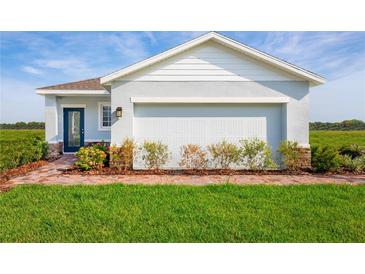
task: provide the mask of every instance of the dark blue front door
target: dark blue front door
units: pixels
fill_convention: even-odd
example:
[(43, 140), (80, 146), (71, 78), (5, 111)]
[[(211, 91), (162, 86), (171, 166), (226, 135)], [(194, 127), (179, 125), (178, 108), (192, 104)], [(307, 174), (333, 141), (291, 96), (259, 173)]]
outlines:
[(64, 108), (64, 114), (63, 118), (64, 122), (64, 152), (74, 152), (78, 151), (80, 147), (84, 146), (84, 108)]

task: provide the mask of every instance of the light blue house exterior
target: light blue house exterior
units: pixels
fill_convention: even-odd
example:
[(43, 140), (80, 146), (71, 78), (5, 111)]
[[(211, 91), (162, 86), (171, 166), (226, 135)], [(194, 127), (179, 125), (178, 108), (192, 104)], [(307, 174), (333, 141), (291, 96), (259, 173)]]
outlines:
[(53, 153), (65, 152), (75, 150), (82, 144), (104, 141), (117, 145), (126, 137), (134, 138), (138, 142), (145, 140), (158, 140), (168, 144), (171, 154), (170, 168), (177, 168), (181, 144), (193, 143), (205, 146), (224, 139), (237, 143), (239, 139), (256, 137), (267, 141), (274, 151), (282, 140), (296, 140), (304, 150), (309, 150), (309, 87), (324, 83), (324, 79), (315, 74), (234, 41), (217, 33), (209, 33), (200, 37), (167, 51), (104, 77), (37, 89), (37, 93), (45, 96), (46, 130), (46, 138)]

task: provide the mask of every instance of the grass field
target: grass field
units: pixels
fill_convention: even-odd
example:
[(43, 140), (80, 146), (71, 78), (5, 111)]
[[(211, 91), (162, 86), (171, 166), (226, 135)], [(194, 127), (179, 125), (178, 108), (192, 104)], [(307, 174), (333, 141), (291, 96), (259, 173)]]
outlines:
[(117, 185), (95, 186), (38, 186), (19, 186), (8, 192), (0, 195), (0, 242), (365, 242), (365, 185), (360, 186), (330, 185), (300, 186), (243, 186), (227, 185), (198, 187), (190, 186), (135, 186)]
[(0, 142), (7, 141), (21, 141), (26, 140), (32, 137), (39, 137), (43, 139), (45, 138), (45, 131), (41, 129), (38, 130), (36, 129), (32, 130), (0, 130)]
[[(365, 131), (310, 131), (310, 144), (332, 144), (338, 146), (356, 143), (360, 145), (365, 146)], [(19, 141), (27, 139), (30, 137), (34, 137), (37, 136), (44, 139), (44, 130), (0, 130), (0, 141)]]
[(339, 147), (343, 145), (346, 145), (357, 144), (361, 146), (365, 146), (365, 131), (311, 131), (310, 134), (310, 144), (313, 145), (331, 145)]

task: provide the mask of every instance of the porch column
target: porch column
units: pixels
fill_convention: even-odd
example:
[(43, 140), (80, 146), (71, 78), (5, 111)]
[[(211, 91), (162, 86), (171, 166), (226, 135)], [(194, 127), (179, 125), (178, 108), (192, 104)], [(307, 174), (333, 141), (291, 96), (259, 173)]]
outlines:
[(49, 143), (58, 143), (58, 123), (57, 104), (57, 97), (54, 95), (45, 95), (45, 140)]

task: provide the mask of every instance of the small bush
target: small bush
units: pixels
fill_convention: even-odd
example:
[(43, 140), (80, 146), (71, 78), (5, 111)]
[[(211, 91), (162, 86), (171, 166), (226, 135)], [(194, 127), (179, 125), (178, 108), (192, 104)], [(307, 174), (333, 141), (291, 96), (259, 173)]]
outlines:
[(341, 159), (338, 151), (335, 147), (327, 146), (313, 146), (311, 150), (311, 158), (312, 166), (316, 172), (323, 172), (330, 171), (334, 172), (339, 170), (341, 162)]
[(84, 170), (97, 169), (101, 169), (105, 160), (107, 156), (105, 152), (95, 146), (91, 146), (93, 147), (81, 147), (79, 151), (75, 154), (79, 159), (79, 160), (75, 162), (75, 165)]
[(283, 141), (280, 145), (278, 149), (278, 152), (282, 155), (282, 159), (281, 159), (285, 167), (290, 170), (295, 170), (300, 169), (301, 165), (300, 154), (298, 143), (295, 141)]
[(33, 146), (36, 147), (37, 152), (38, 152), (36, 157), (38, 158), (36, 160), (46, 159), (48, 152), (48, 143), (44, 141), (39, 137), (34, 137), (33, 141)]
[(345, 155), (349, 156), (353, 159), (361, 156), (365, 154), (365, 149), (356, 144), (350, 144), (352, 145), (342, 146), (339, 151), (341, 155)]
[(270, 147), (263, 141), (256, 138), (250, 139), (240, 140), (241, 147), (240, 152), (240, 163), (249, 169), (253, 170), (273, 168), (277, 167), (272, 158), (272, 153)]
[(207, 152), (203, 151), (202, 148), (198, 145), (193, 144), (189, 144), (181, 147), (181, 160), (179, 164), (180, 167), (188, 169), (206, 169), (207, 167), (208, 162), (207, 157)]
[(121, 146), (111, 146), (110, 151), (111, 165), (116, 168), (125, 170), (130, 169), (132, 169), (133, 165), (133, 160), (135, 156), (136, 152), (136, 145), (133, 139), (127, 138), (122, 141)]
[(353, 172), (358, 172), (365, 171), (365, 156), (361, 156), (356, 158), (351, 158), (351, 156), (347, 155), (342, 155), (341, 158), (341, 166), (346, 170)]
[(157, 170), (159, 169), (167, 163), (169, 158), (168, 146), (160, 142), (146, 141), (145, 141), (140, 149), (142, 154), (142, 159), (146, 168), (151, 169)]
[(365, 172), (365, 155), (363, 155), (361, 156), (356, 158), (356, 162), (357, 160), (359, 167), (360, 165), (360, 171), (361, 171)]
[(224, 140), (216, 144), (213, 144), (208, 146), (208, 150), (210, 154), (212, 163), (214, 166), (223, 169), (229, 169), (233, 163), (234, 164), (235, 164), (239, 162), (240, 151), (236, 144), (229, 143), (225, 140)]
[(91, 146), (95, 148), (103, 151), (106, 155), (106, 157), (103, 163), (105, 167), (106, 166), (109, 166), (110, 156), (110, 151), (109, 151), (110, 149), (107, 143), (103, 141), (99, 142), (101, 143), (97, 143), (92, 145)]

